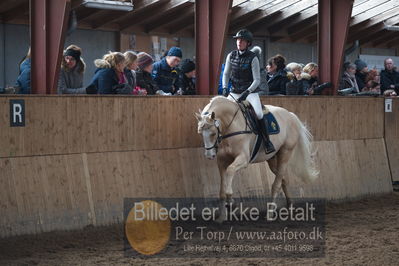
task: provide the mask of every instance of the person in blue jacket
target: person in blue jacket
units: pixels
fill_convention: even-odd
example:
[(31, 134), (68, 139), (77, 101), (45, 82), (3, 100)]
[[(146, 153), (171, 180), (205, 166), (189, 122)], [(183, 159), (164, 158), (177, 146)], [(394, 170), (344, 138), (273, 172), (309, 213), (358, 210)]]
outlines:
[(175, 83), (179, 76), (178, 69), (176, 68), (179, 64), (181, 60), (182, 56), (182, 50), (178, 47), (171, 47), (168, 52), (166, 57), (165, 57), (160, 61), (156, 62), (153, 66), (152, 76), (159, 89), (165, 93), (170, 93), (172, 96), (176, 91)]
[(31, 54), (30, 47), (27, 54), (20, 63), (19, 70), (19, 75), (16, 82), (16, 86), (19, 87), (19, 94), (30, 94), (31, 92), (31, 75), (30, 77), (31, 71)]
[(124, 75), (125, 62), (125, 58), (123, 54), (119, 52), (111, 52), (103, 56), (103, 59), (98, 59), (94, 61), (96, 67), (95, 74), (90, 84), (86, 89), (88, 94), (117, 94), (116, 87), (120, 84), (126, 83), (126, 79)]

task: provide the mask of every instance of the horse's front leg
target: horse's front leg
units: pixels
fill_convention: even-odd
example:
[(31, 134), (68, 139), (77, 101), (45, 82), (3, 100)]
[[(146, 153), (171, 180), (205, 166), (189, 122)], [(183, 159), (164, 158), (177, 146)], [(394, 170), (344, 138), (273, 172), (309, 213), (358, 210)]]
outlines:
[(248, 158), (245, 154), (241, 154), (235, 158), (233, 162), (223, 171), (221, 186), (221, 190), (220, 215), (217, 221), (222, 222), (227, 219), (227, 211), (226, 204), (232, 204), (233, 202), (232, 194), (233, 194), (232, 184), (235, 173), (239, 170), (248, 166)]
[(219, 223), (221, 223), (227, 219), (226, 199), (225, 184), (225, 176), (227, 168), (229, 164), (226, 159), (221, 157), (217, 157), (217, 162), (219, 170), (221, 180), (220, 184), (219, 201), (219, 208), (218, 206), (219, 211), (219, 215), (217, 220), (215, 220)]

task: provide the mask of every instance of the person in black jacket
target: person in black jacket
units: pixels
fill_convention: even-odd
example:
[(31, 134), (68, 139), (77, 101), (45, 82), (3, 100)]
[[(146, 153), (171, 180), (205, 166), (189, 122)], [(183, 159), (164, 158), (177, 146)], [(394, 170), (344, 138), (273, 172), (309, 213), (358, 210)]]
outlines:
[(148, 54), (144, 52), (142, 52), (138, 54), (138, 69), (136, 72), (136, 78), (137, 86), (147, 91), (147, 95), (155, 95), (158, 90), (158, 88), (153, 79), (151, 74), (153, 66), (153, 61), (152, 57)]
[(387, 58), (384, 62), (385, 69), (381, 71), (380, 75), (381, 85), (381, 89), (382, 93), (383, 93), (388, 90), (394, 90), (398, 95), (399, 93), (399, 74), (395, 69), (393, 60), (391, 58)]
[(179, 77), (177, 83), (177, 87), (178, 89), (177, 94), (182, 95), (194, 95), (196, 94), (194, 78), (195, 78), (195, 64), (192, 60), (188, 59), (184, 59), (182, 63), (180, 70)]
[(355, 77), (356, 75), (356, 81), (360, 92), (361, 91), (366, 87), (366, 79), (368, 72), (368, 70), (367, 63), (360, 59), (356, 59), (354, 63), (356, 66), (356, 72)]
[(310, 81), (311, 77), (309, 74), (302, 72), (302, 67), (299, 63), (291, 62), (293, 63), (288, 64), (286, 68), (288, 72), (287, 71), (287, 76), (290, 81), (286, 85), (286, 95), (305, 95), (306, 93), (309, 89), (310, 85), (309, 84), (309, 79)]
[(289, 81), (287, 77), (287, 73), (285, 70), (285, 58), (281, 55), (278, 54), (268, 60), (269, 70), (267, 77), (268, 84), (269, 88), (269, 95), (285, 95), (286, 93), (286, 85)]

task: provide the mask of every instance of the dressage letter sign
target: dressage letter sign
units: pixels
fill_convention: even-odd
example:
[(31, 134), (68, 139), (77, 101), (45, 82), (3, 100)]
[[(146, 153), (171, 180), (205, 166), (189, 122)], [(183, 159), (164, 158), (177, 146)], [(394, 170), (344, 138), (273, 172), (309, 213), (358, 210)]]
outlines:
[(23, 99), (17, 100), (13, 99), (15, 100), (10, 100), (10, 127), (24, 127), (25, 125), (25, 106), (24, 101)]

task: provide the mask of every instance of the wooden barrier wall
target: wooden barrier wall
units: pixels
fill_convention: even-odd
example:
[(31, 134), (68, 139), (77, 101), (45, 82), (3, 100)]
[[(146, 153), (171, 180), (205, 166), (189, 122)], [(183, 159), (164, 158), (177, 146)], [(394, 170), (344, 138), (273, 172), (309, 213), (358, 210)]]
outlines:
[[(196, 133), (197, 123), (192, 113), (209, 103), (209, 97), (111, 97), (89, 96), (44, 96), (4, 97), (0, 98), (2, 111), (0, 117), (0, 212), (0, 237), (62, 229), (72, 229), (83, 228), (89, 224), (104, 225), (122, 221), (123, 197), (211, 197), (219, 195), (219, 175), (215, 161), (209, 161), (204, 158), (201, 139)], [(309, 126), (315, 137), (314, 147), (318, 150), (316, 159), (320, 169), (320, 177), (313, 185), (304, 185), (290, 173), (290, 192), (297, 197), (312, 196), (336, 199), (354, 198), (370, 194), (392, 192), (391, 175), (392, 165), (398, 162), (397, 152), (389, 147), (387, 152), (384, 137), (384, 98), (322, 97), (271, 97), (263, 99), (264, 103), (282, 106), (295, 113)], [(270, 195), (270, 188), (274, 178), (266, 163), (259, 163), (241, 171), (233, 182), (236, 196), (259, 196)], [(11, 127), (9, 119), (9, 99), (25, 99), (26, 127)], [(396, 122), (395, 127), (386, 127), (385, 132), (392, 131), (390, 142), (398, 138), (398, 108), (389, 117), (385, 116), (385, 126), (388, 119)]]
[(385, 113), (385, 138), (389, 161), (393, 181), (399, 181), (399, 98), (392, 98), (392, 112)]

